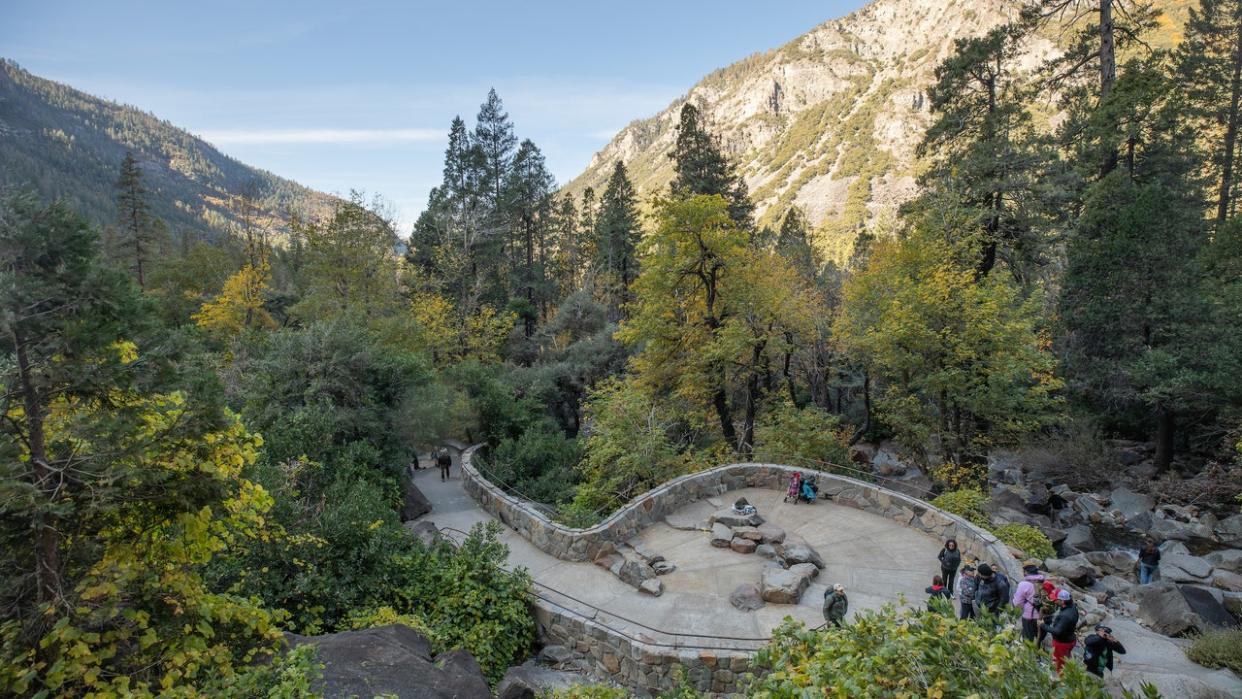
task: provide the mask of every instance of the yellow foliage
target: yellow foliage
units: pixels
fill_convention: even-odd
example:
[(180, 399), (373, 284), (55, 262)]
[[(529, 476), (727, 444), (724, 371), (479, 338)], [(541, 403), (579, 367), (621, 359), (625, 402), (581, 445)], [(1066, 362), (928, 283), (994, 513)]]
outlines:
[(466, 359), (476, 359), (484, 363), (499, 361), (499, 350), (517, 318), (513, 313), (500, 313), (485, 304), (473, 312), (457, 309), (453, 303), (441, 295), (428, 292), (417, 294), (411, 302), (410, 311), (418, 327), (418, 347), (429, 352), (437, 365), (444, 366)]
[(264, 260), (257, 268), (248, 264), (228, 279), (219, 295), (214, 299), (203, 304), (198, 313), (191, 316), (198, 326), (210, 332), (227, 337), (233, 337), (248, 329), (274, 328), (277, 324), (263, 308), (263, 296), (270, 286), (270, 267)]

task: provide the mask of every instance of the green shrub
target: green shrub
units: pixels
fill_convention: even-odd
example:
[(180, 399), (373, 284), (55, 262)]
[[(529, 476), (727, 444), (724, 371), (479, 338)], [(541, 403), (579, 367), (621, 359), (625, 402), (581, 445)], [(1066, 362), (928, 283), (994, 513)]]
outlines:
[(1001, 541), (1008, 545), (1023, 551), (1027, 556), (1042, 559), (1055, 558), (1055, 550), (1050, 540), (1037, 528), (1029, 525), (1017, 523), (1008, 523), (995, 528), (994, 533)]
[(1007, 628), (996, 634), (989, 623), (910, 609), (898, 610), (891, 604), (879, 610), (860, 611), (851, 624), (839, 629), (809, 630), (800, 622), (787, 621), (775, 631), (772, 642), (757, 655), (756, 665), (769, 671), (748, 693), (753, 697), (767, 699), (790, 697), (996, 697), (1017, 699), (1027, 697), (1073, 697), (1077, 699), (1105, 699), (1110, 694), (1078, 661), (1069, 662), (1060, 676), (1048, 671), (1045, 654), (1017, 641), (1015, 630)]
[(1242, 673), (1242, 629), (1213, 630), (1194, 637), (1191, 645), (1187, 652), (1187, 657), (1203, 666), (1216, 669), (1226, 668), (1238, 673)]
[(841, 426), (839, 418), (814, 406), (809, 406), (799, 409), (784, 401), (765, 417), (756, 430), (755, 460), (760, 462), (795, 465), (803, 465), (812, 462), (825, 470), (830, 470), (825, 463), (841, 465), (849, 462), (848, 446), (849, 430)]
[(932, 505), (946, 511), (962, 517), (970, 522), (986, 529), (990, 528), (989, 518), (985, 509), (989, 502), (990, 498), (978, 490), (967, 489), (944, 492), (931, 501)]

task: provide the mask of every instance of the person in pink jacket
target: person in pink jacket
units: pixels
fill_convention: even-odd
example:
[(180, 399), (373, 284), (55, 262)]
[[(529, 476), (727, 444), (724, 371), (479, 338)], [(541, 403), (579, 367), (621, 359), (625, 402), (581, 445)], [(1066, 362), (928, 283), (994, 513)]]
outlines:
[(1022, 630), (1022, 638), (1034, 642), (1038, 634), (1040, 617), (1040, 607), (1038, 593), (1044, 577), (1039, 571), (1039, 562), (1033, 559), (1025, 561), (1023, 565), (1024, 579), (1018, 584), (1012, 600), (1013, 605), (1021, 608)]

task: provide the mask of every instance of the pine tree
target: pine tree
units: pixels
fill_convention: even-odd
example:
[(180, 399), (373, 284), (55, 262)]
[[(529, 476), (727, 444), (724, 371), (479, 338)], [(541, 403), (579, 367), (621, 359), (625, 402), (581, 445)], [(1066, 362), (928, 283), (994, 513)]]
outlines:
[(814, 281), (819, 273), (820, 263), (819, 256), (810, 241), (807, 219), (799, 207), (792, 207), (785, 215), (776, 238), (776, 250), (808, 281)]
[(523, 318), (525, 337), (533, 337), (536, 320), (545, 301), (546, 286), (543, 267), (545, 227), (548, 222), (554, 179), (547, 170), (544, 156), (533, 142), (527, 139), (522, 142), (513, 158), (506, 180), (504, 192), (504, 208), (511, 214), (519, 245), (514, 246), (520, 257), (514, 266), (518, 271), (516, 282), (525, 303), (519, 314)]
[(716, 139), (704, 126), (698, 109), (688, 101), (681, 109), (674, 151), (670, 155), (674, 162), (675, 176), (670, 188), (675, 196), (683, 197), (697, 195), (719, 195), (729, 201), (729, 214), (737, 224), (747, 230), (753, 229), (753, 208), (745, 182), (735, 171), (734, 167), (724, 155)]
[(600, 208), (596, 226), (596, 237), (597, 244), (595, 266), (605, 277), (610, 315), (612, 320), (620, 319), (629, 300), (629, 288), (638, 273), (636, 250), (641, 234), (640, 221), (636, 195), (623, 163), (617, 162), (600, 201)]
[(514, 133), (513, 126), (503, 108), (503, 103), (493, 87), (489, 92), (486, 100), (480, 107), (473, 136), (472, 143), (480, 159), (481, 179), (480, 188), (490, 205), (495, 208), (501, 205), (505, 182), (518, 141)]
[(1236, 181), (1237, 146), (1242, 96), (1242, 0), (1202, 0), (1199, 8), (1192, 8), (1185, 29), (1186, 38), (1177, 49), (1178, 76), (1190, 115), (1209, 145), (1211, 167), (1215, 174), (1214, 210), (1216, 227), (1221, 226), (1232, 213)]
[(118, 179), (116, 183), (117, 195), (118, 223), (124, 235), (122, 242), (124, 254), (130, 261), (140, 288), (145, 289), (145, 279), (158, 229), (150, 213), (150, 205), (147, 199), (148, 190), (144, 187), (141, 168), (130, 150), (122, 162)]

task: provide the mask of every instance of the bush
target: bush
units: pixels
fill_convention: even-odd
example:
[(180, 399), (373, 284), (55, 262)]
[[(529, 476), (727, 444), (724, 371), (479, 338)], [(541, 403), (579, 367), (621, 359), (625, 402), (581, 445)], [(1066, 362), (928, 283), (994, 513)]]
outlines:
[(899, 611), (891, 604), (880, 609), (863, 611), (855, 616), (854, 622), (840, 629), (808, 630), (799, 622), (787, 621), (775, 631), (772, 642), (757, 655), (756, 665), (770, 671), (751, 689), (750, 696), (766, 699), (780, 697), (959, 697), (976, 696), (1018, 699), (1028, 697), (1107, 698), (1109, 692), (1077, 662), (1069, 662), (1059, 677), (1046, 668), (1044, 654), (1029, 644), (1018, 643), (1015, 630), (1007, 629), (994, 634), (990, 623), (909, 609)]
[(1198, 664), (1213, 669), (1226, 668), (1238, 673), (1242, 673), (1242, 629), (1213, 630), (1194, 637), (1191, 645), (1187, 652), (1187, 657)]
[(1017, 523), (1008, 523), (995, 528), (994, 533), (1003, 543), (1021, 550), (1025, 555), (1043, 560), (1056, 557), (1055, 550), (1050, 540), (1037, 528), (1029, 525)]
[(951, 491), (941, 494), (931, 501), (932, 505), (951, 513), (958, 515), (975, 524), (986, 529), (990, 528), (990, 522), (986, 510), (990, 498), (978, 490), (969, 489)]
[(830, 465), (844, 465), (849, 463), (848, 443), (849, 430), (841, 425), (838, 417), (813, 406), (809, 406), (799, 409), (785, 401), (775, 408), (756, 429), (755, 459), (762, 462), (782, 464), (803, 465), (812, 461), (816, 468), (831, 470)]
[(581, 457), (581, 445), (577, 439), (568, 438), (551, 419), (546, 419), (530, 427), (516, 440), (506, 438), (493, 450), (488, 461), (489, 477), (500, 484), (510, 486), (524, 497), (540, 503), (558, 504), (569, 501), (573, 495), (573, 487), (581, 476), (575, 468)]

